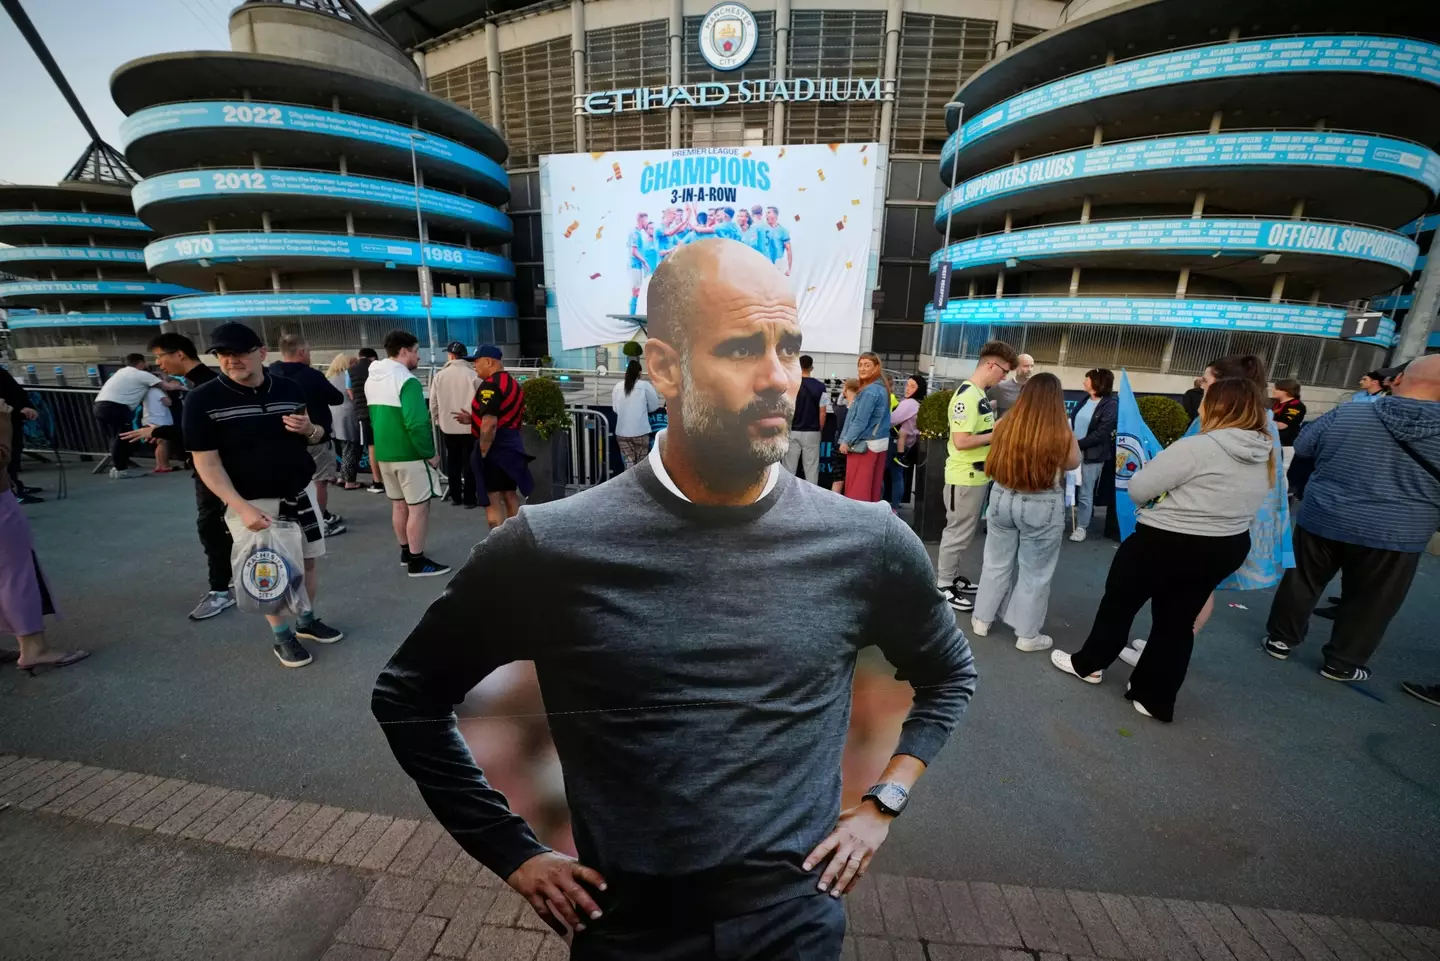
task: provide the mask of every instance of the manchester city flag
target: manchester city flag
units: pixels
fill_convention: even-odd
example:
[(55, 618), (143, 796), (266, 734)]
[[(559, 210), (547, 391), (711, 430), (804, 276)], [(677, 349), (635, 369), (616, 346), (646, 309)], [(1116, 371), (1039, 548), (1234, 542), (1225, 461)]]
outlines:
[(1143, 420), (1126, 371), (1122, 369), (1118, 402), (1118, 414), (1116, 440), (1115, 503), (1120, 534), (1122, 541), (1130, 536), (1135, 528), (1137, 507), (1131, 500), (1128, 490), (1130, 478), (1163, 449), (1153, 432)]

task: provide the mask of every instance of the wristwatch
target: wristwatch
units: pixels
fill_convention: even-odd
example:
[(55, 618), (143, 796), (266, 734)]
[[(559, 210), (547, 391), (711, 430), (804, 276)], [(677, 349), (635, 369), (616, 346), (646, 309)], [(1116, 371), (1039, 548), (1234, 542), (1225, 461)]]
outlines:
[(909, 796), (908, 790), (899, 783), (891, 782), (885, 782), (872, 787), (864, 794), (862, 799), (869, 799), (874, 801), (881, 811), (893, 817), (899, 815), (904, 809), (908, 802)]

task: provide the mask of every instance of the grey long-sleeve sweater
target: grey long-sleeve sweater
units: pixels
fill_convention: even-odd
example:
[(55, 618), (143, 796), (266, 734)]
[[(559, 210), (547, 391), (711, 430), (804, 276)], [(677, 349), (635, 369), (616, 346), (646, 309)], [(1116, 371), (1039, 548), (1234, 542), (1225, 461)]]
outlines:
[(977, 679), (969, 644), (935, 586), (929, 559), (916, 536), (888, 511), (836, 495), (782, 473), (775, 489), (751, 506), (726, 508), (695, 505), (672, 495), (645, 464), (576, 497), (527, 508), (480, 543), (380, 676), (371, 703), (395, 754), (443, 825), (467, 851), (503, 878), (544, 848), (483, 777), (458, 734), (452, 709), (481, 678), (509, 661), (534, 659), (563, 771), (580, 858), (606, 875), (614, 897), (631, 890), (684, 891), (690, 904), (717, 916), (756, 909), (813, 890), (819, 874), (801, 870), (802, 859), (831, 829), (839, 812), (841, 758), (849, 721), (853, 671), (858, 650), (876, 644), (917, 691), (896, 752), (932, 761), (967, 707)]

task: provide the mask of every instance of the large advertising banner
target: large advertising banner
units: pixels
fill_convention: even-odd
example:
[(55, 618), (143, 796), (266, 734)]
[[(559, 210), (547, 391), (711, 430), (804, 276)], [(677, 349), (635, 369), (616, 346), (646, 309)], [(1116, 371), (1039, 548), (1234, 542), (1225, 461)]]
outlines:
[(788, 279), (797, 301), (806, 351), (848, 353), (858, 352), (875, 213), (879, 148), (874, 144), (822, 145), (714, 148), (561, 155), (542, 157), (542, 183), (548, 184), (548, 207), (542, 212), (548, 248), (554, 254), (555, 298), (564, 350), (630, 340), (647, 310), (646, 287), (662, 260), (688, 243), (713, 236), (742, 242), (766, 256)]

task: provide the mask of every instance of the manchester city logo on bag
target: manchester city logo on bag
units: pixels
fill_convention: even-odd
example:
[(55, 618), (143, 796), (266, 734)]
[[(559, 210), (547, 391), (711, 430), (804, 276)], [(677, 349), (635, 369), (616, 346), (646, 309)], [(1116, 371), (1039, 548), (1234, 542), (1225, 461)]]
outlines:
[(262, 602), (268, 602), (284, 596), (290, 581), (289, 569), (280, 554), (268, 548), (262, 548), (253, 552), (245, 561), (242, 567), (240, 576), (241, 586), (249, 595)]

